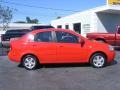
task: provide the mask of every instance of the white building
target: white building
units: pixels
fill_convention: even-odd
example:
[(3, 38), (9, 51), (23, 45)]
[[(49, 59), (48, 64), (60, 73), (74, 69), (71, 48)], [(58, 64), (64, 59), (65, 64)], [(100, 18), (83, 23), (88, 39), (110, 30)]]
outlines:
[(51, 25), (55, 27), (56, 28), (61, 28), (66, 29), (64, 28), (68, 29), (66, 28), (73, 30), (74, 30), (79, 33), (83, 35), (84, 36), (87, 34), (85, 33), (92, 32), (115, 32), (116, 30), (116, 26), (120, 25), (120, 6), (118, 5), (106, 5), (104, 6), (103, 6), (91, 9), (81, 12), (76, 13), (68, 16), (62, 17), (62, 18), (51, 21)]

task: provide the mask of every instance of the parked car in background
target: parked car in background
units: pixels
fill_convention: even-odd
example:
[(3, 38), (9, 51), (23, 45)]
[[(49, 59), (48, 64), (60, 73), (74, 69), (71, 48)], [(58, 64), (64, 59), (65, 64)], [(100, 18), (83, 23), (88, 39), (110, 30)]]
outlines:
[(36, 30), (41, 29), (54, 28), (53, 26), (49, 25), (40, 25), (38, 26), (33, 26), (29, 29), (32, 30)]
[(114, 46), (120, 46), (120, 27), (119, 25), (115, 33), (87, 33), (87, 38), (91, 40), (97, 40), (98, 41), (107, 43)]
[(73, 63), (90, 63), (93, 67), (100, 68), (106, 66), (108, 62), (109, 63), (113, 61), (115, 56), (115, 52), (112, 46), (109, 45), (105, 43), (95, 42), (93, 42), (83, 37), (79, 34), (75, 32), (70, 30), (60, 29), (55, 29), (51, 28), (53, 29), (35, 30), (25, 35), (17, 40), (12, 40), (10, 43), (10, 50), (8, 56), (11, 61), (18, 62), (22, 64), (26, 69), (31, 70), (36, 68), (38, 66), (36, 65), (47, 64), (56, 64)]
[(10, 39), (17, 38), (18, 38), (24, 35), (29, 32), (31, 31), (28, 29), (17, 29), (13, 30), (7, 30), (4, 35), (3, 33), (1, 36), (1, 42), (3, 47), (9, 47), (9, 45)]

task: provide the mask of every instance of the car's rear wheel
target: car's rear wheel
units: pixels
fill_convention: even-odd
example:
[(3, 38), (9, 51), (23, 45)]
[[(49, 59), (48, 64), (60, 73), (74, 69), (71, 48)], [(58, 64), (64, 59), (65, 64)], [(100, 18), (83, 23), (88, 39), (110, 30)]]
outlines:
[(100, 53), (97, 53), (93, 55), (92, 56), (90, 59), (90, 63), (93, 67), (97, 68), (101, 68), (105, 66), (106, 66), (107, 60), (106, 56), (104, 54)]
[(32, 55), (27, 55), (23, 57), (22, 63), (24, 67), (28, 70), (32, 70), (37, 68), (38, 64), (38, 61), (36, 57)]

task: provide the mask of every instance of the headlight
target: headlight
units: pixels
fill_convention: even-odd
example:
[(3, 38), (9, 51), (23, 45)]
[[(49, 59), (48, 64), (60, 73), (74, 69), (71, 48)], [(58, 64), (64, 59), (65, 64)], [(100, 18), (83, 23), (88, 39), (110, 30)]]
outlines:
[(113, 46), (109, 45), (109, 50), (112, 51), (114, 50)]

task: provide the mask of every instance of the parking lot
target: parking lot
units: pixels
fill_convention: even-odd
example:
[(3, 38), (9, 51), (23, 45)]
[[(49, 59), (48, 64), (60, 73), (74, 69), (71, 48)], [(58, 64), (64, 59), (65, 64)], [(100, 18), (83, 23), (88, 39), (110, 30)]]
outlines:
[(99, 69), (93, 68), (87, 64), (81, 65), (52, 65), (46, 66), (48, 65), (43, 66), (43, 67), (36, 70), (30, 71), (26, 70), (18, 65), (17, 63), (11, 62), (9, 60), (7, 56), (7, 50), (5, 49), (0, 49), (0, 90), (120, 90), (120, 51), (116, 51), (116, 57), (114, 62), (110, 65), (104, 68)]

